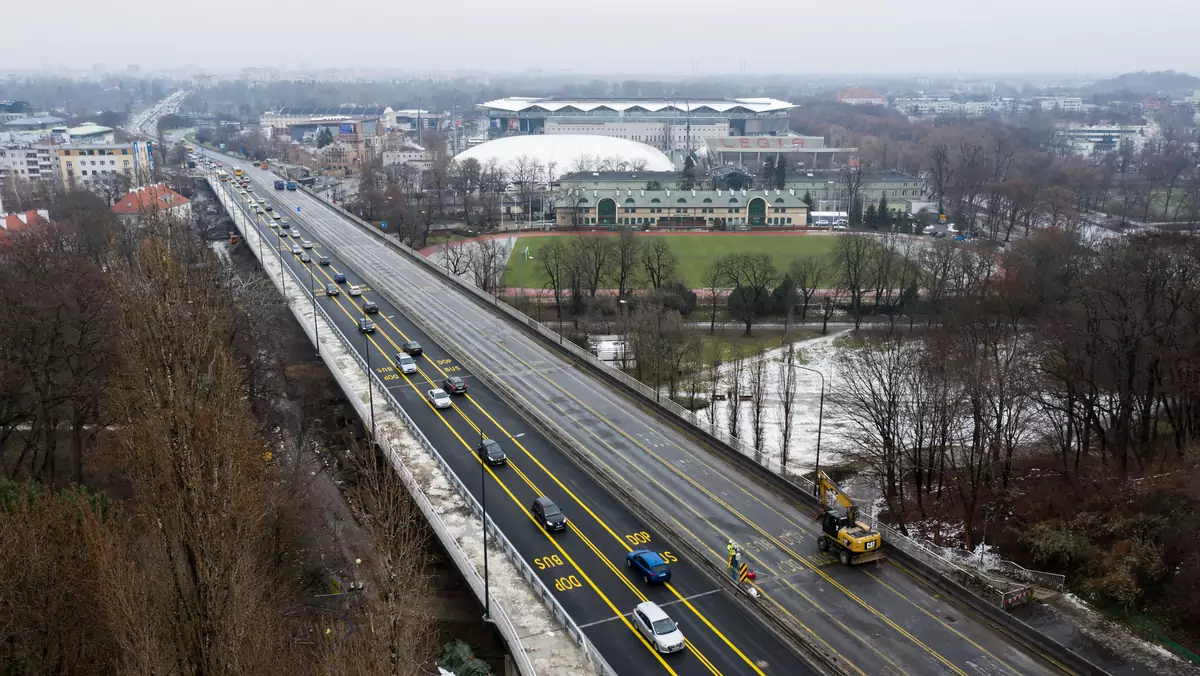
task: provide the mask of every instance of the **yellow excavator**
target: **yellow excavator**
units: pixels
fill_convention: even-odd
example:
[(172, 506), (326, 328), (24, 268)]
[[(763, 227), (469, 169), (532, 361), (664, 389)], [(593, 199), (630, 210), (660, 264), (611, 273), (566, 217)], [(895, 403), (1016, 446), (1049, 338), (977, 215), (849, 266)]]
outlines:
[(853, 566), (885, 559), (881, 534), (864, 523), (857, 520), (857, 508), (845, 493), (823, 471), (818, 471), (818, 485), (820, 505), (816, 518), (820, 521), (822, 533), (818, 546), (822, 552), (835, 552), (843, 565)]

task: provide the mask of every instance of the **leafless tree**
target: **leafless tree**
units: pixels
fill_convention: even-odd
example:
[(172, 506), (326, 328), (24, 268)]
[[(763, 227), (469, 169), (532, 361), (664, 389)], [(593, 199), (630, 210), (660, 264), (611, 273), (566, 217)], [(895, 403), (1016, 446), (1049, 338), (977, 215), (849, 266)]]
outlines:
[(724, 286), (726, 282), (726, 275), (725, 271), (726, 261), (724, 257), (717, 257), (710, 262), (703, 275), (703, 284), (709, 295), (711, 315), (710, 322), (710, 334), (715, 332), (715, 326), (717, 315), (719, 310), (718, 293)]
[(752, 397), (751, 418), (754, 448), (757, 456), (756, 460), (761, 461), (761, 456), (763, 452), (767, 413), (766, 403), (767, 391), (767, 359), (761, 355), (757, 355), (750, 367), (750, 383), (752, 390)]
[(708, 342), (705, 351), (705, 369), (706, 385), (711, 403), (707, 410), (707, 416), (710, 427), (715, 427), (716, 423), (715, 412), (722, 382), (723, 355), (721, 345), (715, 342)]
[(904, 431), (902, 406), (908, 396), (906, 375), (912, 368), (912, 348), (893, 336), (881, 338), (868, 338), (860, 349), (843, 351), (839, 357), (839, 381), (829, 398), (831, 404), (841, 410), (850, 424), (847, 455), (862, 462), (867, 474), (877, 486), (892, 512), (900, 519), (899, 526), (904, 531), (903, 513), (904, 487), (902, 442)]
[(507, 249), (500, 238), (488, 237), (475, 240), (470, 250), (470, 267), (475, 285), (489, 294), (498, 294), (501, 288), (502, 278), (507, 262)]
[(805, 322), (807, 318), (807, 313), (813, 297), (819, 289), (822, 282), (827, 275), (830, 267), (829, 258), (811, 255), (799, 258), (793, 261), (789, 268), (789, 272), (802, 302), (801, 323)]
[(632, 290), (637, 284), (637, 268), (639, 264), (643, 245), (642, 241), (631, 228), (623, 228), (619, 233), (614, 252), (613, 250), (612, 276), (617, 286), (618, 294), (618, 301), (627, 299)]
[(784, 350), (778, 362), (779, 366), (779, 383), (780, 405), (777, 422), (781, 433), (780, 450), (780, 473), (786, 473), (791, 447), (791, 439), (793, 428), (793, 414), (797, 393), (798, 384), (797, 371), (797, 355), (794, 345), (789, 344)]
[(839, 284), (849, 294), (851, 306), (855, 321), (855, 329), (859, 328), (862, 318), (862, 307), (864, 295), (874, 286), (876, 269), (874, 265), (876, 243), (868, 237), (856, 235), (838, 237), (834, 253), (835, 264), (838, 270)]
[(351, 613), (353, 628), (336, 616), (323, 617), (316, 625), (319, 647), (314, 653), (319, 662), (319, 671), (337, 676), (423, 676), (435, 657), (438, 646), (436, 615), (433, 611), (435, 587), (425, 559), (431, 531), (388, 458), (375, 455), (369, 447), (357, 445), (350, 450), (354, 459), (356, 482), (354, 501), (362, 512), (361, 518), (377, 558), (365, 561), (363, 573), (375, 587), (360, 596), (361, 606)]
[(652, 237), (644, 240), (641, 249), (641, 263), (648, 282), (652, 290), (658, 291), (669, 281), (674, 277), (678, 264), (677, 258), (664, 237)]
[(742, 397), (745, 387), (746, 365), (746, 356), (740, 348), (735, 348), (730, 361), (730, 371), (728, 375), (728, 388), (729, 402), (727, 413), (727, 431), (733, 438), (740, 438), (741, 434), (740, 426), (742, 409)]
[(556, 319), (561, 321), (563, 317), (563, 297), (568, 288), (568, 279), (571, 275), (572, 257), (569, 244), (562, 238), (551, 238), (549, 243), (541, 249), (538, 259), (548, 287), (552, 290), (556, 309)]
[(472, 245), (468, 242), (461, 240), (445, 244), (438, 252), (441, 258), (442, 263), (450, 275), (457, 277), (467, 274), (472, 268)]
[(594, 298), (601, 285), (609, 278), (613, 271), (613, 265), (616, 261), (616, 249), (611, 238), (603, 235), (584, 235), (575, 237), (573, 251), (576, 257), (576, 265), (582, 277), (581, 281), (590, 298)]

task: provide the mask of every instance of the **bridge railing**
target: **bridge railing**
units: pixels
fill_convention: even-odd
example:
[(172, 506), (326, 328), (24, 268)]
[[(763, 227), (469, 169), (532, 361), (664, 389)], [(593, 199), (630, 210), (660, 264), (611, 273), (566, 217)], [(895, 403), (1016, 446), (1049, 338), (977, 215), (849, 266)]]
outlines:
[[(314, 303), (316, 309), (332, 332), (366, 375), (369, 386), (376, 386), (388, 408), (398, 415), (413, 436), (434, 461), (470, 509), (484, 523), (491, 541), (498, 544), (542, 603), (581, 648), (598, 672), (604, 676), (617, 676), (601, 654), (496, 524), (484, 512), (481, 505), (376, 374), (371, 369), (347, 336), (340, 330), (322, 306)], [(442, 543), (450, 554), (480, 601), (484, 602), (486, 585), (424, 493), (409, 470), (385, 440), (379, 440), (386, 447), (390, 459)], [(492, 595), (493, 620), (510, 646), (521, 646), (521, 638), (503, 605)], [(248, 230), (252, 228), (255, 236), (261, 238), (262, 234), (258, 227), (248, 223), (248, 218), (238, 205), (225, 202), (229, 197), (217, 186), (213, 187), (249, 245)], [(264, 248), (275, 252), (278, 262), (299, 287), (307, 290), (311, 299), (315, 291), (286, 264), (275, 246), (247, 246), (260, 255)], [(514, 658), (521, 673), (533, 676), (537, 673), (524, 649), (513, 649)]]

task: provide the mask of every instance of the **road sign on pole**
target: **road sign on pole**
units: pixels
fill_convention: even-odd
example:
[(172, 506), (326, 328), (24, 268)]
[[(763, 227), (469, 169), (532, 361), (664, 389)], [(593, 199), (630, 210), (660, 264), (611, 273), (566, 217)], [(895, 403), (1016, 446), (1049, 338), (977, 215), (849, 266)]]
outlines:
[(381, 229), (386, 230), (387, 226), (387, 222), (386, 221), (382, 221), (381, 224)]
[(301, 213), (301, 206), (297, 206), (296, 209), (297, 213)]

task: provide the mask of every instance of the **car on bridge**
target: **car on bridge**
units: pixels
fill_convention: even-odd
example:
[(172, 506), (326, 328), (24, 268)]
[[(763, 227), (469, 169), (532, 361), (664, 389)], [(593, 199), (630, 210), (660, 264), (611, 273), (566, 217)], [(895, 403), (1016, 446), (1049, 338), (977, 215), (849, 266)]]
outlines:
[(268, 204), (264, 207), (266, 211), (271, 212), (273, 211), (273, 206), (270, 204)]
[(355, 284), (349, 284), (349, 296), (361, 296), (362, 292), (361, 288)]
[(376, 332), (376, 327), (373, 321), (366, 317), (361, 317), (356, 321), (359, 332), (366, 334), (371, 334)]
[(309, 254), (305, 252), (300, 255), (300, 260), (303, 262), (307, 263), (311, 262), (311, 258)]
[(292, 228), (289, 234), (293, 238), (300, 238), (301, 234), (299, 230), (294, 228)]
[(626, 554), (627, 566), (631, 569), (647, 583), (657, 582), (662, 583), (670, 582), (671, 576), (671, 570), (661, 555), (654, 551), (643, 549), (637, 549)]
[(402, 373), (407, 374), (412, 374), (417, 373), (418, 370), (416, 362), (410, 355), (400, 352), (395, 355), (395, 360)]
[(638, 605), (632, 613), (633, 623), (646, 640), (660, 653), (670, 653), (682, 651), (685, 647), (685, 638), (678, 626), (663, 609), (655, 603), (647, 601)]
[(442, 389), (452, 394), (467, 394), (467, 383), (460, 377), (454, 375), (443, 380), (442, 385)]
[(331, 297), (340, 295), (340, 290), (334, 283), (328, 283), (325, 288), (326, 295)]
[(331, 263), (330, 259), (327, 256), (321, 255), (318, 258), (319, 265), (324, 266), (329, 266)]
[(505, 453), (499, 443), (492, 439), (485, 438), (480, 445), (476, 449), (480, 459), (482, 461), (489, 465), (493, 465), (502, 466), (507, 464), (507, 458)]
[[(276, 221), (280, 221), (283, 219), (282, 218), (281, 214), (277, 213), (273, 213), (272, 218)], [(267, 210), (270, 211), (269, 207)]]
[(544, 496), (539, 496), (533, 501), (530, 510), (533, 517), (546, 531), (558, 531), (565, 530), (567, 523), (567, 519), (560, 508), (550, 499)]
[(304, 252), (303, 251), (299, 246), (295, 245), (293, 245), (292, 249), (292, 253), (295, 255), (299, 255)]
[(420, 357), (423, 353), (423, 348), (418, 342), (410, 340), (401, 345), (401, 349), (408, 354), (414, 357)]
[(334, 281), (337, 283), (346, 283), (346, 277), (344, 273), (338, 272), (334, 276)]
[(368, 300), (362, 304), (362, 310), (367, 314), (377, 314), (379, 311), (378, 305), (372, 301)]
[(439, 388), (435, 388), (427, 391), (427, 396), (432, 405), (438, 409), (450, 408), (452, 405), (451, 397), (443, 390)]
[(304, 241), (303, 239), (301, 246), (306, 249), (312, 249), (314, 245), (310, 240), (305, 239)]

